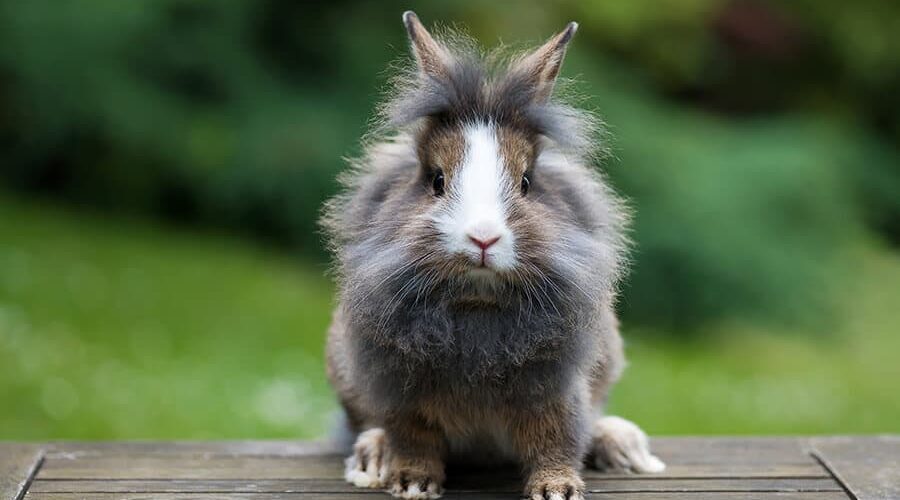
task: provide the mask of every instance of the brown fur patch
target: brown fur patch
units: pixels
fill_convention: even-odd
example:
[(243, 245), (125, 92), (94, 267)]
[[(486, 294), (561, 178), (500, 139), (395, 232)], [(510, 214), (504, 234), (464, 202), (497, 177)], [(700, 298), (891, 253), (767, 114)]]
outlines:
[(504, 165), (508, 170), (512, 179), (516, 182), (524, 173), (530, 169), (538, 152), (537, 138), (534, 134), (528, 133), (520, 129), (511, 127), (500, 127), (497, 132), (500, 154), (504, 161)]
[(443, 172), (447, 183), (452, 179), (455, 171), (464, 159), (466, 149), (466, 145), (461, 128), (457, 126), (449, 126), (433, 120), (421, 134), (418, 146), (418, 153), (420, 160), (427, 168), (435, 170), (440, 168)]
[[(467, 145), (463, 129), (464, 123), (447, 124), (434, 120), (420, 133), (417, 150), (420, 160), (427, 169), (442, 169), (448, 186), (465, 158)], [(508, 126), (500, 126), (496, 130), (499, 153), (514, 185), (518, 186), (518, 181), (531, 167), (539, 151), (536, 135), (518, 127)]]

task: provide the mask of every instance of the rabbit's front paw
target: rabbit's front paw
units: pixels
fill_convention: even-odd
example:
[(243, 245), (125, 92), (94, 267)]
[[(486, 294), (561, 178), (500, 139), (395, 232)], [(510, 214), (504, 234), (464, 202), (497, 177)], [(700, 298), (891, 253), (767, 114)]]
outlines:
[(657, 473), (665, 470), (665, 464), (655, 456), (651, 454), (648, 440), (646, 434), (635, 424), (619, 417), (610, 416), (601, 418), (597, 421), (593, 430), (593, 448), (594, 466), (598, 469), (642, 473)]
[(386, 442), (384, 429), (378, 428), (373, 428), (359, 434), (353, 449), (353, 454), (346, 459), (345, 480), (358, 487), (375, 488), (380, 488), (384, 486), (384, 481), (387, 474), (386, 467)]
[(388, 481), (389, 491), (394, 497), (407, 499), (430, 500), (439, 498), (443, 493), (444, 472), (442, 463), (435, 459), (399, 459), (392, 462)]
[(584, 484), (577, 471), (570, 467), (548, 468), (535, 470), (531, 475), (526, 486), (525, 495), (529, 500), (584, 500), (583, 492)]

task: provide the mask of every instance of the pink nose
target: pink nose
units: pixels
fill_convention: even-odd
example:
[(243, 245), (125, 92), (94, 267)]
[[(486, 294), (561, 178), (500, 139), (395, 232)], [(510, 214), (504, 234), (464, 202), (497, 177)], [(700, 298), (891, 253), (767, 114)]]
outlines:
[(475, 236), (468, 235), (469, 239), (478, 246), (482, 249), (482, 251), (486, 250), (500, 240), (500, 236), (493, 237), (488, 239), (482, 239), (474, 237)]

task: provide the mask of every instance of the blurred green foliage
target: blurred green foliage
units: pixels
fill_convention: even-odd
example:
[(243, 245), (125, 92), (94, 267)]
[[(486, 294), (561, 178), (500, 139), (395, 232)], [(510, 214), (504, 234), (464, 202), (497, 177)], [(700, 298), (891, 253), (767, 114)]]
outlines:
[[(610, 124), (613, 156), (603, 165), (637, 210), (635, 272), (625, 289), (622, 306), (627, 322), (690, 331), (707, 323), (730, 318), (821, 327), (835, 321), (833, 291), (856, 264), (845, 256), (853, 243), (870, 238), (900, 239), (900, 159), (894, 142), (898, 139), (900, 52), (893, 30), (899, 18), (897, 2), (777, 2), (738, 0), (572, 2), (550, 5), (535, 1), (518, 2), (514, 17), (503, 4), (470, 1), (422, 3), (416, 6), (423, 20), (463, 24), (488, 46), (497, 39), (538, 41), (574, 17), (582, 26), (564, 71), (580, 79), (574, 88)], [(372, 1), (315, 3), (280, 1), (95, 0), (91, 1), (1, 0), (0, 7), (0, 177), (14, 189), (49, 194), (81, 204), (239, 230), (287, 244), (322, 262), (324, 257), (315, 224), (320, 205), (335, 189), (334, 175), (345, 166), (340, 157), (354, 154), (385, 80), (387, 63), (406, 54), (400, 9)]]
[[(358, 149), (393, 61), (407, 57), (399, 13), (409, 6), (370, 1), (296, 2), (288, 0), (0, 0), (0, 269), (0, 419), (0, 438), (171, 438), (313, 436), (328, 428), (335, 405), (324, 378), (322, 346), (333, 294), (315, 221), (321, 204), (336, 188), (335, 175)], [(463, 25), (487, 47), (500, 40), (537, 43), (574, 18), (581, 26), (563, 73), (577, 80), (569, 89), (603, 117), (610, 129), (609, 156), (601, 166), (636, 209), (634, 266), (621, 302), (631, 367), (613, 395), (612, 410), (640, 422), (651, 433), (736, 433), (897, 432), (900, 413), (896, 393), (900, 286), (900, 37), (900, 3), (890, 1), (630, 0), (481, 2), (444, 0), (412, 4), (424, 21)], [(279, 244), (268, 250), (217, 231), (240, 233)]]
[(317, 267), (302, 268), (284, 255), (262, 251), (221, 235), (159, 230), (133, 219), (72, 215), (60, 210), (14, 202), (3, 195), (0, 204), (0, 360), (0, 439), (97, 438), (210, 438), (226, 436), (272, 435), (317, 436), (326, 428), (335, 406), (325, 380), (322, 341), (330, 316), (331, 286)]
[[(280, 252), (264, 251), (226, 236), (153, 227), (140, 220), (93, 213), (76, 215), (57, 207), (21, 201), (0, 194), (0, 354), (0, 439), (157, 439), (278, 437), (299, 438), (320, 436), (332, 427), (337, 405), (326, 382), (322, 356), (325, 331), (330, 315), (332, 288), (315, 266), (300, 265)], [(899, 432), (900, 412), (895, 390), (900, 368), (895, 360), (900, 344), (895, 328), (900, 322), (900, 255), (879, 249), (853, 248), (859, 271), (843, 284), (847, 294), (838, 311), (847, 321), (821, 335), (783, 335), (784, 331), (731, 321), (708, 326), (693, 339), (660, 337), (653, 332), (624, 325), (630, 366), (612, 395), (611, 412), (636, 420), (651, 434), (824, 433)]]

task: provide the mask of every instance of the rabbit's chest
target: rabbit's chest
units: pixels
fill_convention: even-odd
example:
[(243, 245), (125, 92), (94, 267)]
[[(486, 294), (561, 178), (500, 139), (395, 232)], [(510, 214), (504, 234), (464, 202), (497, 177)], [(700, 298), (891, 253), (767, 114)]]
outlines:
[(563, 392), (574, 374), (585, 371), (591, 349), (586, 349), (572, 325), (578, 323), (577, 318), (564, 315), (529, 315), (507, 310), (481, 309), (424, 308), (413, 306), (405, 310), (383, 329), (377, 339), (360, 335), (355, 349), (360, 380), (380, 400), (403, 406), (416, 405), (424, 398), (437, 397), (444, 401), (455, 400), (460, 407), (516, 407), (552, 398)]

